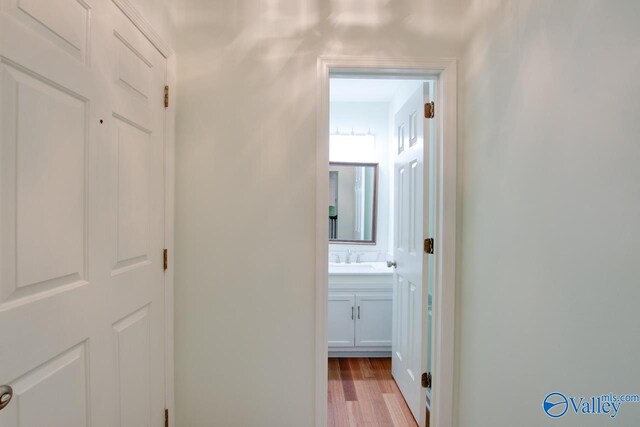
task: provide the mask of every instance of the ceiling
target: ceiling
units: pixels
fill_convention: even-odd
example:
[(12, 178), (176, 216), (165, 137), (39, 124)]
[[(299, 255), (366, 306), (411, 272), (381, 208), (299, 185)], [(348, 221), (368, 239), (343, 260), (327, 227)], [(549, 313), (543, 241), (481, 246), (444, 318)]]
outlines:
[(417, 86), (420, 82), (416, 80), (375, 78), (331, 78), (330, 83), (330, 102), (390, 102), (403, 85)]

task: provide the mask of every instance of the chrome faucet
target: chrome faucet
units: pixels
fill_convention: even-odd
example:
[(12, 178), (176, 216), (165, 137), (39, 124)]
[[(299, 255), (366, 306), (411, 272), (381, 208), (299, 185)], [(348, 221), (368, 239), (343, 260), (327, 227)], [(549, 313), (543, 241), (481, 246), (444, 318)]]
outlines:
[(357, 253), (356, 260), (356, 264), (362, 263), (361, 258), (362, 253)]
[(340, 257), (341, 256), (337, 253), (334, 253), (330, 255), (334, 257), (335, 257), (335, 262), (339, 264), (341, 262)]
[(345, 259), (345, 264), (351, 264), (351, 255), (354, 253), (349, 249), (348, 248), (347, 253)]

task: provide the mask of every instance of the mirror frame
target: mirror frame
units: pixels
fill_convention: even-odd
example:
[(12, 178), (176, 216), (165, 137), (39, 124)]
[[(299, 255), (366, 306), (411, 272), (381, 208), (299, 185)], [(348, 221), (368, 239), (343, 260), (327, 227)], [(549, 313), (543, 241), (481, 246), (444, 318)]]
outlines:
[(359, 162), (337, 162), (329, 161), (329, 169), (333, 166), (343, 166), (366, 167), (374, 167), (374, 182), (373, 201), (372, 224), (372, 240), (353, 240), (329, 239), (329, 244), (341, 244), (364, 245), (376, 245), (377, 243), (378, 195), (379, 163)]

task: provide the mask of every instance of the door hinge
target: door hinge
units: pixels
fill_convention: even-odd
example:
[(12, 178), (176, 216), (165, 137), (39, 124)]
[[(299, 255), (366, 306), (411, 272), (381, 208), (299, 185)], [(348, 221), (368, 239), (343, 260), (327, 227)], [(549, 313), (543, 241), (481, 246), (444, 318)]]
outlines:
[(165, 427), (169, 427), (169, 410), (167, 409), (166, 408), (164, 413), (165, 415)]
[(163, 268), (165, 272), (168, 268), (168, 249), (165, 248), (163, 251)]
[(425, 372), (427, 373), (423, 373), (421, 379), (421, 384), (423, 388), (431, 388), (432, 386), (432, 374), (429, 372)]
[(424, 115), (426, 119), (434, 118), (435, 112), (435, 105), (433, 101), (424, 104)]
[(428, 254), (433, 254), (434, 252), (434, 239), (432, 238), (428, 238), (424, 240), (424, 252)]
[(170, 86), (166, 85), (164, 87), (164, 106), (166, 109), (169, 105), (169, 87)]

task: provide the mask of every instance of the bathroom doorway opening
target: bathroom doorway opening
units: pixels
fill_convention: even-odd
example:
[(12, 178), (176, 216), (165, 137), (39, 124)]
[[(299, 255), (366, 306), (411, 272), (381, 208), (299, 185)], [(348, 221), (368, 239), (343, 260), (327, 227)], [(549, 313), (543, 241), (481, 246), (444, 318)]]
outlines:
[[(445, 89), (455, 78), (455, 65), (449, 61), (404, 63), (404, 68), (392, 60), (384, 63), (353, 58), (323, 59), (319, 61), (319, 89), (317, 228), (316, 407), (316, 425), (450, 425), (453, 383), (453, 301), (455, 261), (444, 255), (453, 253), (455, 218), (455, 149), (455, 133), (449, 134), (455, 126), (455, 94)], [(453, 168), (452, 182), (443, 182)], [(445, 139), (454, 146), (445, 149)]]

